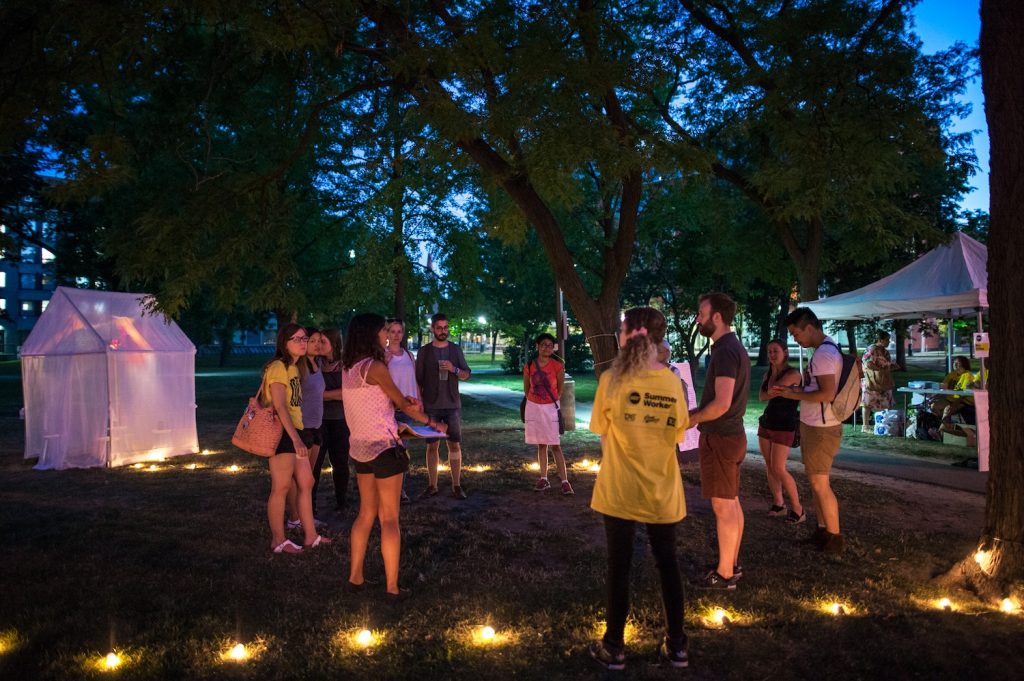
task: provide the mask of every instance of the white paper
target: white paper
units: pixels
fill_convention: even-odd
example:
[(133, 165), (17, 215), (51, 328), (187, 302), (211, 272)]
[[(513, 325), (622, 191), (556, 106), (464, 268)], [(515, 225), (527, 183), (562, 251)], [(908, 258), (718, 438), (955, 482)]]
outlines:
[[(687, 410), (695, 409), (697, 405), (697, 400), (691, 372), (688, 361), (676, 362), (671, 364), (678, 372), (684, 384), (684, 395), (687, 401)], [(695, 426), (689, 428), (685, 431), (684, 436), (678, 443), (681, 451), (687, 451), (697, 449), (699, 440), (699, 432)]]

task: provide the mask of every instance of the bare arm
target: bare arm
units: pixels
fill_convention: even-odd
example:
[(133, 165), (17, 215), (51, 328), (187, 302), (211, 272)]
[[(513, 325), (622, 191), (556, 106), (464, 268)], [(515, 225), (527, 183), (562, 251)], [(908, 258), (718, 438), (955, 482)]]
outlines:
[(715, 399), (704, 407), (690, 414), (690, 426), (715, 420), (727, 412), (731, 404), (736, 379), (731, 377), (715, 377)]
[(528, 395), (530, 391), (530, 386), (529, 363), (523, 368), (523, 377), (524, 395)]
[[(799, 385), (799, 373), (797, 370), (790, 368), (783, 373), (782, 378), (778, 383), (781, 385), (791, 386), (795, 386)], [(769, 384), (767, 389), (762, 387), (759, 391), (759, 401), (767, 401), (776, 396), (770, 393), (772, 383), (769, 379)]]
[(832, 402), (835, 398), (837, 390), (837, 378), (835, 374), (823, 374), (815, 377), (818, 383), (818, 390), (804, 392), (801, 386), (772, 386), (773, 396), (780, 396), (795, 400), (819, 403)]
[(271, 384), (270, 389), (273, 406), (281, 422), (287, 436), (291, 438), (294, 446), (296, 455), (301, 458), (306, 458), (308, 455), (308, 451), (292, 421), (287, 406), (287, 390), (284, 384), (275, 382)]
[(323, 397), (324, 401), (342, 401), (342, 389), (340, 388), (330, 390), (325, 390)]
[(564, 366), (558, 369), (556, 380), (556, 398), (561, 399), (564, 387), (565, 375)]

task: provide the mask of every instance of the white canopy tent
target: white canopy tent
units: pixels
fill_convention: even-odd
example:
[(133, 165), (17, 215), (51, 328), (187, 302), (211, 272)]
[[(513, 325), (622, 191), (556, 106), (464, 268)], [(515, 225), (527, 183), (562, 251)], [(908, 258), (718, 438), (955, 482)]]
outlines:
[(957, 233), (948, 245), (939, 246), (898, 271), (860, 289), (806, 303), (821, 320), (917, 319), (928, 317), (955, 318), (974, 316), (987, 307), (987, 247), (963, 233)]
[(177, 325), (159, 315), (144, 315), (145, 294), (108, 292), (59, 287), (21, 349), (26, 438), (25, 459), (38, 457), (37, 470), (121, 465), (198, 452), (195, 413), (195, 347)]

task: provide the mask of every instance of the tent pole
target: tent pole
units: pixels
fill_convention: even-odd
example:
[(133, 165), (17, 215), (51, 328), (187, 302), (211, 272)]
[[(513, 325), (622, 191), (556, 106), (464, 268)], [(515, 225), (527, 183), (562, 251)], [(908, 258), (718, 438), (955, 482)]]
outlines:
[[(980, 358), (981, 368), (980, 374), (981, 376), (981, 389), (987, 389), (987, 375), (985, 357)], [(980, 306), (976, 308), (977, 329), (978, 333), (983, 332), (983, 325), (982, 312)]]
[(947, 310), (948, 317), (947, 326), (947, 373), (952, 372), (953, 362), (953, 321), (951, 310)]

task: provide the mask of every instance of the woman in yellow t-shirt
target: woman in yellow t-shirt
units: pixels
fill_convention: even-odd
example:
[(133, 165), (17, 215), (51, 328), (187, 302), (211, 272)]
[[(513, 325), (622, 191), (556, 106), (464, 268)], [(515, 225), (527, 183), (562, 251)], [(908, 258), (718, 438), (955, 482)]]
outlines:
[(299, 553), (303, 549), (285, 537), (285, 500), (294, 479), (297, 492), (296, 506), (304, 534), (304, 547), (312, 548), (330, 542), (316, 532), (312, 506), (312, 493), (313, 479), (308, 455), (310, 446), (313, 442), (313, 432), (304, 430), (301, 407), (302, 401), (301, 381), (306, 370), (308, 335), (302, 326), (293, 323), (282, 326), (277, 335), (275, 356), (265, 365), (261, 399), (265, 405), (273, 405), (284, 430), (275, 454), (269, 460), (272, 487), (267, 504), (268, 521), (272, 535), (271, 545), (273, 553)]
[(658, 310), (644, 307), (627, 310), (618, 335), (620, 350), (611, 368), (601, 376), (593, 405), (590, 429), (601, 436), (602, 460), (590, 506), (604, 516), (608, 551), (606, 631), (602, 639), (590, 645), (593, 658), (610, 670), (622, 670), (625, 665), (624, 627), (629, 610), (629, 580), (636, 522), (644, 522), (661, 580), (667, 632), (660, 648), (661, 658), (676, 668), (688, 666), (687, 638), (683, 628), (683, 587), (676, 554), (675, 530), (678, 523), (685, 515), (685, 502), (675, 446), (688, 426), (688, 410), (680, 381), (657, 360), (657, 349), (666, 334), (666, 319)]

